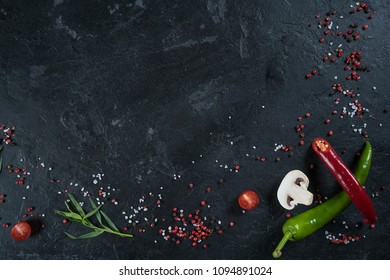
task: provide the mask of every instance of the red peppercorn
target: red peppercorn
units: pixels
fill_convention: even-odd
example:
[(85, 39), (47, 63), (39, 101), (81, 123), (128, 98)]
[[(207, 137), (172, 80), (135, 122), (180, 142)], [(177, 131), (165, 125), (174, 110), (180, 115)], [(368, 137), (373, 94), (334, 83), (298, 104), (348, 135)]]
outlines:
[(193, 186), (193, 183), (191, 183), (187, 186), (190, 188), (193, 188), (194, 184)]
[(333, 134), (333, 131), (329, 131), (328, 134), (330, 136), (334, 135)]
[(326, 119), (325, 122), (327, 124), (329, 124), (331, 122), (330, 119)]
[(307, 74), (306, 74), (305, 78), (306, 76), (306, 80), (307, 79), (311, 78), (313, 76), (309, 73)]
[(27, 210), (29, 211), (27, 212), (32, 212), (33, 211), (33, 207), (29, 207)]
[(229, 224), (230, 227), (233, 227), (235, 224), (232, 220)]
[(334, 56), (331, 60), (331, 62), (334, 62), (332, 63), (336, 62), (336, 58)]
[(327, 62), (329, 59), (327, 56), (323, 58), (323, 62)]
[(287, 219), (291, 218), (291, 213), (287, 213), (286, 216)]
[(235, 167), (235, 168), (237, 171), (240, 170), (240, 166), (238, 165), (236, 166)]
[(316, 70), (312, 70), (312, 75), (316, 75), (317, 73), (317, 71)]
[(362, 29), (364, 30), (368, 29), (368, 24), (367, 24), (363, 26)]
[(325, 41), (325, 39), (324, 38), (320, 38), (319, 41), (320, 43), (324, 43)]
[(309, 118), (311, 116), (310, 113), (306, 113), (305, 116), (307, 118)]
[(201, 204), (203, 206), (207, 205), (206, 204), (206, 202), (205, 201), (201, 201), (200, 205)]
[(300, 142), (299, 140), (299, 145), (302, 146), (304, 145), (304, 141), (302, 139)]

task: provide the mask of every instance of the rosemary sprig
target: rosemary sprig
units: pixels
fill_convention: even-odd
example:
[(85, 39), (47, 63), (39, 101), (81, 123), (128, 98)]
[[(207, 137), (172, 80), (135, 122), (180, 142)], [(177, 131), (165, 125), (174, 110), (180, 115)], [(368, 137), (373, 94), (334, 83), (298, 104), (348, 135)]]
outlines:
[[(72, 195), (68, 194), (71, 203), (76, 212), (73, 211), (69, 204), (65, 200), (65, 204), (68, 211), (64, 211), (56, 210), (55, 213), (61, 215), (65, 217), (70, 221), (77, 222), (83, 225), (88, 228), (92, 229), (93, 231), (79, 236), (75, 236), (69, 233), (65, 232), (68, 237), (72, 239), (84, 239), (96, 237), (100, 235), (105, 232), (118, 235), (122, 237), (133, 237), (133, 235), (120, 232), (119, 230), (112, 221), (101, 209), (102, 205), (97, 207), (91, 198), (89, 198), (92, 210), (87, 213), (84, 210)], [(95, 217), (98, 222), (98, 225), (93, 224), (89, 219)], [(107, 225), (102, 222), (104, 221)]]

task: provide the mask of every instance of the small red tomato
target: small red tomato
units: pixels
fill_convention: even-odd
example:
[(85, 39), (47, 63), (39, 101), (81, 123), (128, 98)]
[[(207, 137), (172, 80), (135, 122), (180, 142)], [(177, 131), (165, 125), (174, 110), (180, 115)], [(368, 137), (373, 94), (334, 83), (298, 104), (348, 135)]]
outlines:
[(256, 192), (249, 190), (247, 190), (243, 192), (239, 195), (238, 202), (241, 208), (245, 210), (252, 210), (256, 208), (259, 203), (259, 198)]
[(29, 238), (31, 234), (31, 227), (28, 222), (23, 221), (21, 222), (19, 222), (13, 226), (10, 232), (11, 236), (14, 240), (25, 240)]

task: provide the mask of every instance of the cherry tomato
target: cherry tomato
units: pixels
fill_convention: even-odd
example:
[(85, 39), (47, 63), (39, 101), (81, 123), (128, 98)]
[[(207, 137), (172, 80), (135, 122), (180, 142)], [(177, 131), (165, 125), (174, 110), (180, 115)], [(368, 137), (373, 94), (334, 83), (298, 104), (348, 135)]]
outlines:
[(31, 227), (28, 222), (23, 221), (21, 222), (19, 222), (13, 226), (10, 232), (11, 236), (14, 240), (25, 240), (29, 238), (31, 234)]
[(251, 190), (247, 190), (243, 192), (239, 195), (238, 202), (241, 208), (245, 210), (252, 210), (256, 208), (259, 203), (259, 198), (256, 192), (255, 192)]

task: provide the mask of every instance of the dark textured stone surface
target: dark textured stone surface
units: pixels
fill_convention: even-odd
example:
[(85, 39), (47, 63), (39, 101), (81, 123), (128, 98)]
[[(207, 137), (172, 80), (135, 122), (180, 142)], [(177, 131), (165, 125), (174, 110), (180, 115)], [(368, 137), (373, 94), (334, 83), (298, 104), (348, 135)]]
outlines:
[[(365, 140), (351, 129), (351, 124), (363, 124), (355, 119), (340, 119), (329, 114), (335, 108), (341, 111), (342, 105), (334, 105), (328, 94), (335, 75), (344, 76), (341, 64), (322, 64), (320, 60), (328, 47), (318, 44), (319, 35), (314, 14), (334, 8), (344, 15), (343, 29), (349, 24), (349, 1), (231, 1), (219, 0), (197, 1), (0, 1), (0, 122), (16, 126), (17, 147), (6, 147), (2, 153), (4, 163), (28, 168), (31, 172), (26, 181), (30, 189), (15, 185), (15, 177), (3, 171), (0, 177), (0, 192), (8, 195), (6, 204), (0, 205), (0, 223), (16, 223), (31, 205), (35, 207), (34, 218), (44, 225), (43, 229), (25, 242), (14, 242), (9, 236), (9, 229), (0, 229), (0, 259), (268, 259), (282, 235), (281, 229), (286, 213), (275, 199), (277, 185), (290, 169), (301, 169), (310, 175), (313, 192), (319, 189), (324, 196), (332, 196), (339, 188), (311, 152), (308, 145), (314, 137), (325, 136), (330, 128), (336, 133), (330, 140), (348, 164), (353, 164), (355, 155)], [(66, 238), (63, 231), (81, 234), (82, 229), (74, 225), (63, 225), (61, 218), (52, 212), (56, 209), (63, 209), (64, 188), (82, 200), (81, 187), (95, 195), (100, 185), (115, 187), (119, 205), (106, 204), (105, 209), (119, 227), (128, 226), (121, 213), (138, 204), (140, 195), (163, 194), (163, 203), (160, 209), (148, 197), (149, 209), (139, 219), (170, 217), (172, 207), (184, 208), (187, 212), (196, 209), (203, 198), (212, 206), (204, 210), (206, 216), (220, 218), (226, 231), (222, 236), (213, 235), (208, 241), (209, 249), (192, 248), (189, 241), (177, 247), (156, 234), (160, 224), (140, 235), (136, 229), (134, 240), (105, 235), (89, 240), (74, 241)], [(372, 71), (363, 75), (360, 82), (350, 84), (360, 88), (360, 100), (374, 118), (364, 115), (374, 150), (373, 168), (367, 184), (369, 194), (390, 183), (386, 173), (389, 169), (389, 114), (383, 113), (384, 108), (389, 107), (389, 3), (377, 0), (374, 8), (379, 12), (359, 41), (345, 46), (345, 53), (356, 48), (363, 50), (365, 62)], [(389, 194), (386, 190), (373, 200), (379, 220), (375, 230), (354, 226), (362, 218), (353, 205), (337, 221), (302, 241), (288, 244), (283, 251), (285, 259), (388, 259)], [(242, 214), (236, 205), (236, 197), (246, 188), (256, 189), (261, 199), (260, 207), (250, 213)], [(343, 246), (330, 245), (325, 238), (324, 230), (334, 233), (345, 232), (366, 236), (362, 241)], [(306, 121), (306, 146), (298, 147), (299, 138), (295, 132), (296, 117), (311, 111), (312, 117)], [(291, 159), (283, 152), (274, 153), (274, 142), (297, 146)], [(304, 75), (318, 64), (319, 77), (305, 81)], [(92, 174), (105, 173), (104, 180), (96, 186), (92, 182)], [(221, 165), (242, 166), (238, 173), (223, 169)], [(256, 155), (266, 155), (267, 161), (263, 163), (253, 160)], [(50, 184), (49, 178), (60, 178), (62, 183)], [(324, 126), (323, 120), (332, 117), (332, 125)], [(307, 209), (301, 206), (290, 213), (296, 214)], [(236, 221), (236, 227), (228, 228), (227, 222)], [(313, 162), (318, 166), (313, 172), (308, 169)], [(214, 190), (206, 194), (204, 190), (209, 184)], [(351, 230), (346, 231), (341, 221), (346, 221)], [(190, 190), (185, 186), (193, 181), (195, 188)], [(46, 168), (34, 168), (43, 161)], [(222, 185), (216, 183), (219, 178), (225, 178)], [(275, 157), (282, 157), (279, 163), (274, 162)]]

